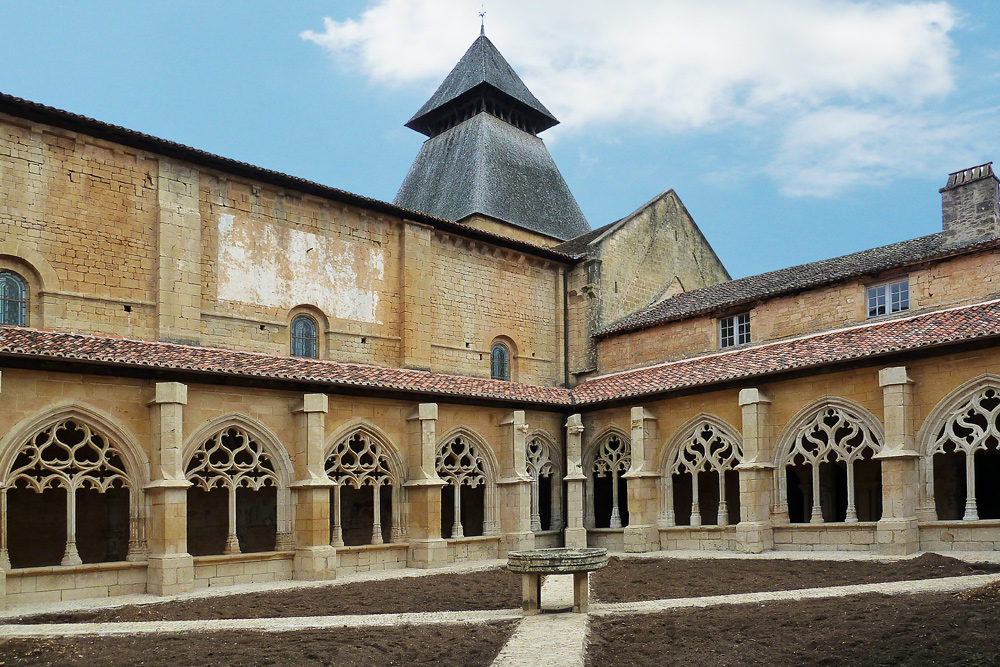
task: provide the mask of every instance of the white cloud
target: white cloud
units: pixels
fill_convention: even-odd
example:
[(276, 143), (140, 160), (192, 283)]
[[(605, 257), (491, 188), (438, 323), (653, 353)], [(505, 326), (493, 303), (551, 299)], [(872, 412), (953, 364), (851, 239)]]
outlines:
[[(910, 129), (944, 142), (962, 133), (938, 117), (929, 117), (920, 108), (948, 94), (953, 89), (951, 32), (957, 13), (945, 2), (818, 0), (631, 0), (623, 3), (604, 0), (509, 0), (487, 6), (486, 32), (528, 85), (562, 122), (561, 133), (592, 131), (594, 125), (639, 124), (672, 132), (740, 130), (772, 132), (779, 137), (769, 174), (791, 169), (813, 176), (783, 190), (790, 194), (828, 194), (858, 182), (892, 158)], [(339, 21), (326, 18), (323, 32), (305, 31), (301, 36), (322, 46), (334, 59), (383, 84), (425, 86), (428, 97), (476, 36), (480, 3), (467, 0), (379, 0), (359, 17)], [(836, 160), (820, 160), (815, 157), (822, 150), (835, 150)]]

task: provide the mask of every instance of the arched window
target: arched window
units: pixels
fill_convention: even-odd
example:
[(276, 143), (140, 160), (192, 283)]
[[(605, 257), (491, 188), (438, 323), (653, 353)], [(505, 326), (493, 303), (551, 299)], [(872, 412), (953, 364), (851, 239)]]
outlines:
[(495, 342), (491, 349), (491, 379), (508, 381), (511, 379), (510, 374), (510, 352), (507, 346), (501, 342)]
[[(389, 457), (378, 442), (362, 432), (356, 432), (337, 443), (327, 458), (325, 468), (328, 477), (338, 483), (331, 491), (331, 544), (335, 546), (373, 544), (382, 544), (387, 541), (402, 542), (402, 528), (396, 525), (400, 512), (399, 483)], [(364, 487), (371, 488), (366, 493)]]
[(794, 439), (780, 464), (785, 479), (789, 520), (794, 523), (878, 521), (881, 516), (881, 466), (874, 457), (881, 449), (881, 444), (870, 426), (848, 408), (836, 405), (827, 405), (818, 409), (794, 432)]
[(489, 475), (486, 461), (468, 438), (460, 435), (446, 441), (438, 450), (436, 458), (436, 472), (447, 484), (442, 489), (442, 537), (460, 538), (466, 536), (475, 536), (493, 533), (493, 520), (490, 509), (492, 504), (487, 496)]
[(318, 358), (318, 339), (316, 322), (311, 317), (304, 315), (298, 315), (293, 319), (291, 327), (291, 352), (292, 356), (311, 358)]
[(28, 299), (26, 283), (21, 277), (14, 273), (7, 271), (0, 271), (0, 324), (23, 326), (27, 326), (27, 317)]
[(234, 426), (221, 430), (198, 447), (186, 468), (186, 478), (194, 484), (188, 491), (188, 551), (193, 555), (234, 554), (275, 550), (277, 540), (277, 490), (279, 480), (274, 463), (261, 445), (243, 429)]
[(934, 499), (938, 520), (957, 520), (1000, 519), (1000, 491), (997, 484), (1000, 472), (1000, 388), (988, 386), (976, 389), (959, 405), (945, 416), (944, 423), (936, 431), (928, 449), (933, 461)]
[(39, 432), (24, 443), (13, 462), (3, 492), (4, 547), (9, 551), (10, 566), (15, 568), (54, 565), (70, 565), (126, 560), (130, 546), (130, 480), (120, 451), (109, 439), (82, 421), (63, 419)]
[(593, 512), (590, 525), (599, 528), (603, 527), (618, 528), (628, 525), (627, 501), (622, 507), (621, 499), (627, 499), (627, 480), (621, 476), (631, 467), (630, 443), (618, 435), (610, 435), (600, 445), (589, 468), (592, 499), (591, 508)]
[(532, 531), (553, 530), (561, 528), (561, 501), (562, 497), (557, 452), (550, 442), (538, 436), (528, 438), (526, 445), (526, 470), (532, 481), (530, 524)]

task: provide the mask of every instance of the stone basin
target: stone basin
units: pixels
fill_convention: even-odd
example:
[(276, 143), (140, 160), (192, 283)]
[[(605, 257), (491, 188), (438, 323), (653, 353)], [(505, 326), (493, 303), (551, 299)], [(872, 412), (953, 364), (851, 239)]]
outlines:
[(607, 548), (546, 548), (530, 550), (508, 552), (508, 571), (519, 573), (558, 574), (569, 574), (577, 572), (589, 572), (605, 567), (608, 561)]
[(572, 611), (585, 614), (589, 606), (589, 572), (600, 569), (607, 565), (608, 557), (606, 548), (548, 548), (523, 551), (509, 552), (507, 568), (510, 572), (522, 574), (522, 608), (525, 615), (539, 614), (541, 593), (541, 575), (573, 574), (574, 603)]

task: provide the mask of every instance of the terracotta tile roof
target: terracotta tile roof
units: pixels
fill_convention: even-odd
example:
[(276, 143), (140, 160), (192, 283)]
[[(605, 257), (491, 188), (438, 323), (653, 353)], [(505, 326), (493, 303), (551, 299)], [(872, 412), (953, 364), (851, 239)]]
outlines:
[(1000, 336), (1000, 302), (994, 301), (982, 304), (859, 326), (847, 329), (735, 350), (592, 379), (573, 389), (574, 402), (578, 404), (596, 403), (770, 374), (775, 372), (806, 368), (973, 339)]
[(704, 356), (592, 379), (569, 391), (564, 389), (354, 363), (345, 363), (101, 336), (46, 331), (0, 325), (0, 362), (5, 356), (45, 359), (67, 359), (141, 369), (170, 369), (199, 373), (314, 383), (332, 391), (344, 387), (413, 393), (415, 398), (437, 396), (496, 400), (553, 407), (594, 404), (808, 368), (946, 344), (1000, 336), (1000, 300), (893, 320)]
[(344, 363), (184, 345), (103, 336), (56, 332), (0, 325), (0, 359), (6, 356), (61, 358), (139, 368), (160, 369), (165, 368), (201, 373), (310, 382), (325, 385), (332, 389), (339, 387), (357, 387), (384, 390), (510, 401), (521, 403), (541, 403), (554, 406), (571, 404), (570, 393), (564, 389), (421, 371), (389, 368), (359, 363)]
[(631, 314), (595, 333), (599, 337), (621, 332), (645, 328), (723, 309), (733, 308), (775, 296), (878, 273), (892, 269), (995, 245), (998, 241), (977, 239), (964, 244), (952, 245), (945, 234), (937, 233), (830, 259), (809, 263), (712, 285), (682, 293)]

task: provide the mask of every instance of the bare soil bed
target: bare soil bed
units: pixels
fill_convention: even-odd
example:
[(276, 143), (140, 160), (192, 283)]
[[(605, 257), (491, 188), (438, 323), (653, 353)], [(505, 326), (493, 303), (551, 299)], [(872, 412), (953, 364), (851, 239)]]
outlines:
[(520, 608), (521, 602), (520, 579), (502, 568), (459, 574), (443, 574), (336, 585), (203, 598), (92, 610), (36, 615), (8, 621), (15, 624), (158, 621), (251, 618), (278, 618), (331, 615), (483, 610)]
[(1000, 572), (1000, 564), (973, 564), (929, 552), (916, 558), (895, 562), (843, 561), (817, 561), (762, 559), (706, 559), (702, 560), (660, 559), (655, 560), (610, 558), (608, 567), (591, 574), (592, 599), (601, 602), (620, 602), (707, 596), (925, 579)]
[(515, 621), (473, 625), (442, 624), (278, 633), (230, 632), (20, 640), (14, 639), (0, 641), (0, 665), (11, 666), (57, 665), (72, 667), (153, 665), (163, 667), (196, 665), (208, 667), (333, 665), (348, 667), (385, 667), (394, 665), (485, 666), (491, 663), (514, 631)]
[(996, 618), (1000, 610), (998, 586), (994, 584), (969, 594), (866, 595), (841, 598), (732, 605), (649, 614), (592, 618), (588, 631), (587, 666), (643, 667), (681, 665), (685, 667), (765, 665), (771, 667), (811, 665), (855, 667), (909, 665), (1000, 665), (1000, 636), (996, 631)]

